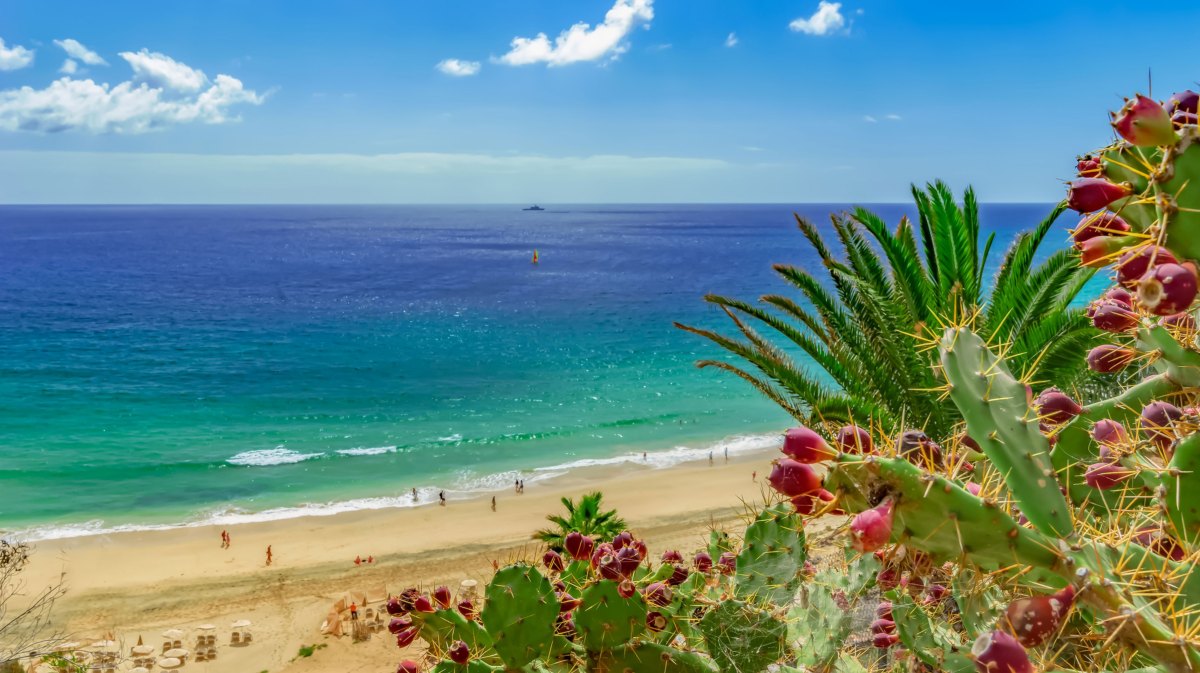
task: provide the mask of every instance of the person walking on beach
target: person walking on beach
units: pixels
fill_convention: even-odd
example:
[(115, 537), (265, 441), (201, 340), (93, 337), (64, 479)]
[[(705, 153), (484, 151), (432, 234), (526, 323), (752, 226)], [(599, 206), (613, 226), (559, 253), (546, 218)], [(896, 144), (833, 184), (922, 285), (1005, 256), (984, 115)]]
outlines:
[(357, 621), (358, 617), (358, 611), (356, 603), (352, 601), (350, 608), (351, 620)]
[(271, 566), (273, 558), (272, 550), (272, 546), (268, 545), (266, 552), (266, 566)]
[(496, 510), (497, 505), (496, 502), (496, 498), (494, 495), (491, 500), (491, 509), (494, 513)]
[(418, 498), (417, 488), (416, 490), (415, 486), (412, 490), (412, 497), (414, 501)]
[(757, 477), (757, 473), (758, 472), (754, 471), (752, 473), (752, 481), (756, 482)]
[(221, 533), (221, 548), (229, 548), (229, 539), (227, 531), (223, 530)]
[(728, 448), (728, 447), (724, 447), (724, 458), (727, 463), (729, 459)]
[(514, 492), (516, 493), (520, 493), (520, 480), (515, 478), (514, 483)]
[(439, 503), (441, 506), (445, 506), (446, 502), (446, 500), (444, 490), (440, 491), (439, 492)]
[(709, 459), (710, 465), (713, 464), (713, 453), (711, 450), (709, 454)]

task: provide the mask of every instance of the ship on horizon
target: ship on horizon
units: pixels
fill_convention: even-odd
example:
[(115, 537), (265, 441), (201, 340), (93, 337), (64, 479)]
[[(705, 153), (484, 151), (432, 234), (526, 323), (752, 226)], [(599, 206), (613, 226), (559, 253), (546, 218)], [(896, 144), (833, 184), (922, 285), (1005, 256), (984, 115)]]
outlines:
[(527, 211), (543, 211), (546, 210), (538, 205), (533, 205), (522, 210)]

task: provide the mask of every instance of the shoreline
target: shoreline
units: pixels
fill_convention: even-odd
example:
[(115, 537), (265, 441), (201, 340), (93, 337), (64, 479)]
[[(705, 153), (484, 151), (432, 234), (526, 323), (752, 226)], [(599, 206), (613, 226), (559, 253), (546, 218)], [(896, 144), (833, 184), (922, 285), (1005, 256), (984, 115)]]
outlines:
[[(54, 621), (80, 640), (111, 634), (127, 648), (141, 636), (153, 643), (165, 628), (189, 629), (206, 622), (225, 626), (235, 618), (255, 621), (255, 647), (227, 648), (207, 670), (322, 672), (390, 669), (400, 657), (386, 633), (363, 644), (319, 635), (319, 626), (330, 605), (347, 590), (370, 592), (377, 587), (395, 593), (408, 586), (432, 587), (443, 582), (455, 589), (463, 578), (486, 583), (494, 562), (540, 559), (540, 547), (531, 537), (548, 515), (562, 509), (559, 498), (598, 489), (604, 493), (604, 508), (615, 508), (638, 536), (646, 539), (654, 558), (670, 547), (689, 553), (704, 545), (713, 526), (741, 533), (747, 504), (760, 503), (768, 496), (765, 480), (772, 453), (760, 451), (740, 455), (660, 469), (594, 468), (526, 488), (525, 494), (497, 494), (497, 511), (490, 510), (490, 499), (459, 500), (440, 506), (362, 511), (229, 526), (231, 548), (220, 548), (220, 525), (97, 535), (39, 542), (26, 579), (31, 589), (53, 581), (64, 572), (69, 594), (55, 606)], [(300, 646), (327, 643), (321, 653), (292, 662)], [(354, 556), (375, 556), (375, 564), (354, 566)], [(272, 545), (275, 563), (265, 567), (265, 546)]]
[[(67, 523), (36, 524), (10, 530), (0, 529), (0, 537), (10, 540), (41, 544), (49, 541), (140, 532), (156, 532), (217, 526), (225, 527), (315, 517), (331, 517), (355, 512), (419, 508), (437, 505), (439, 491), (445, 492), (448, 501), (466, 502), (510, 492), (514, 477), (539, 486), (557, 485), (573, 479), (589, 479), (586, 473), (607, 470), (662, 470), (707, 460), (707, 454), (724, 450), (731, 459), (769, 451), (778, 445), (782, 431), (731, 435), (709, 441), (700, 447), (677, 445), (670, 448), (644, 451), (645, 459), (634, 450), (610, 456), (581, 458), (562, 463), (488, 474), (474, 480), (489, 486), (470, 488), (445, 488), (437, 485), (415, 487), (417, 497), (406, 494), (330, 500), (325, 502), (307, 502), (294, 505), (270, 507), (256, 511), (247, 511), (231, 505), (218, 506), (195, 514), (179, 522), (165, 523), (108, 523), (101, 519)], [(497, 489), (489, 485), (502, 479), (506, 485)], [(723, 460), (724, 456), (717, 452), (716, 460)], [(259, 466), (244, 469), (264, 469)]]

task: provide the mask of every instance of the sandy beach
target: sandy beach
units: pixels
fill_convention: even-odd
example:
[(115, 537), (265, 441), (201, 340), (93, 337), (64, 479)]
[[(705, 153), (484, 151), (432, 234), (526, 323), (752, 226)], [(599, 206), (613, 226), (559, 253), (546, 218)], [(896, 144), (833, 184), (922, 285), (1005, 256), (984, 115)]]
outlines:
[[(219, 643), (228, 643), (230, 623), (241, 618), (253, 621), (254, 643), (247, 647), (221, 647), (216, 661), (189, 663), (186, 668), (218, 672), (391, 671), (401, 655), (386, 631), (363, 643), (320, 635), (320, 626), (331, 605), (347, 591), (400, 590), (408, 586), (457, 585), (466, 578), (486, 583), (495, 562), (540, 556), (539, 547), (529, 538), (547, 514), (562, 509), (558, 499), (598, 488), (657, 556), (666, 547), (690, 551), (702, 546), (712, 526), (738, 530), (748, 503), (762, 503), (770, 451), (724, 460), (694, 462), (663, 469), (631, 467), (587, 469), (517, 494), (510, 491), (497, 494), (497, 511), (492, 513), (489, 497), (416, 508), (368, 511), (242, 525), (228, 528), (231, 548), (221, 548), (219, 527), (204, 527), (83, 537), (40, 542), (27, 578), (30, 588), (42, 586), (64, 572), (69, 593), (55, 608), (55, 622), (78, 640), (97, 639), (112, 632), (125, 651), (140, 638), (158, 647), (164, 629), (180, 628), (193, 640), (198, 624), (216, 624)], [(326, 644), (310, 657), (296, 657), (302, 645)], [(354, 557), (374, 556), (375, 564), (355, 566)], [(266, 546), (272, 546), (273, 564), (265, 566)]]

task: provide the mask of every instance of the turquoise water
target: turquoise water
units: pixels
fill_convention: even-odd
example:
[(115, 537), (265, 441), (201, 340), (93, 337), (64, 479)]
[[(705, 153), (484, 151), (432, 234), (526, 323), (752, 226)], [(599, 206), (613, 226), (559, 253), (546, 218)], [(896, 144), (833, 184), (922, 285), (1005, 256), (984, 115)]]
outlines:
[[(700, 300), (709, 290), (747, 298), (786, 289), (770, 272), (771, 262), (813, 263), (790, 214), (796, 209), (822, 222), (833, 206), (556, 206), (538, 214), (507, 207), (0, 207), (0, 529), (42, 537), (126, 527), (246, 520), (391, 506), (429, 502), (443, 488), (452, 499), (510, 486), (516, 477), (532, 484), (587, 464), (639, 460), (643, 450), (654, 465), (764, 447), (789, 420), (739, 380), (693, 367), (696, 358), (718, 354), (706, 342), (672, 328), (672, 320), (719, 327), (723, 319)], [(987, 206), (983, 222), (1004, 240), (1046, 213), (1045, 206)], [(876, 209), (893, 222), (907, 208), (881, 205)], [(534, 247), (543, 261), (529, 263)]]

